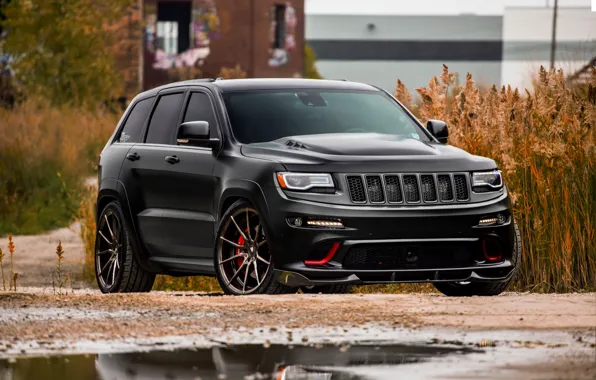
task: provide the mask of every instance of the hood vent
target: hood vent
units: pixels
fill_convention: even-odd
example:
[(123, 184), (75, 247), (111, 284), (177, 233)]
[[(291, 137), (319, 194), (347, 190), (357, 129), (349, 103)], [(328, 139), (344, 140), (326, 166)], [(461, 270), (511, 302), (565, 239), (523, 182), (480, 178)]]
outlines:
[(300, 149), (309, 149), (307, 146), (299, 142), (293, 140), (289, 140), (284, 144), (287, 146), (291, 148)]

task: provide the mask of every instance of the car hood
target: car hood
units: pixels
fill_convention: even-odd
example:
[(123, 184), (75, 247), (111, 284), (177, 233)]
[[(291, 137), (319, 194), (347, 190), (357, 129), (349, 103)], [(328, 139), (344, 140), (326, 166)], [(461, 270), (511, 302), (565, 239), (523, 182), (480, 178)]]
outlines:
[(269, 142), (242, 145), (242, 154), (249, 157), (279, 161), (289, 170), (305, 170), (305, 166), (309, 166), (308, 170), (342, 172), (397, 172), (426, 171), (462, 171), (485, 170), (497, 168), (495, 162), (487, 158), (472, 155), (456, 147), (435, 143), (429, 143), (413, 138), (391, 135), (365, 133), (367, 134), (346, 133), (348, 134), (323, 134), (286, 137)]

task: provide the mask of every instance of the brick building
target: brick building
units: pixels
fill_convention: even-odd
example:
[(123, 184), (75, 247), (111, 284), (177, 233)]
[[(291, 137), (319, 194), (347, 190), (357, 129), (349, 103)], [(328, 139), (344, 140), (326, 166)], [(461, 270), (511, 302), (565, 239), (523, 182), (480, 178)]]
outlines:
[(239, 65), (248, 77), (290, 77), (302, 75), (304, 62), (304, 0), (141, 0), (138, 6), (143, 22), (142, 53), (137, 77), (143, 78), (137, 88), (147, 89), (176, 80), (200, 76), (205, 77), (217, 77), (222, 68), (231, 68)]

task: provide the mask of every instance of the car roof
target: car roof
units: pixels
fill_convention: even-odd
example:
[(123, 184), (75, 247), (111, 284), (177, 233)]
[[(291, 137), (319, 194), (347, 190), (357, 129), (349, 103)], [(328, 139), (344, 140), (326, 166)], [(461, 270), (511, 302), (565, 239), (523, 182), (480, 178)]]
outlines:
[(307, 89), (373, 91), (379, 91), (376, 87), (362, 83), (339, 80), (325, 80), (309, 79), (287, 78), (261, 78), (257, 79), (231, 79), (227, 80), (221, 79), (199, 79), (176, 82), (171, 83), (148, 90), (137, 95), (135, 98), (142, 98), (155, 95), (160, 91), (178, 87), (197, 85), (211, 85), (215, 86), (224, 92), (231, 91), (264, 90), (287, 89)]
[(264, 90), (289, 89), (317, 89), (346, 90), (379, 91), (375, 87), (365, 84), (355, 82), (336, 80), (299, 79), (294, 78), (263, 78), (259, 79), (241, 79), (219, 80), (212, 83), (224, 92), (229, 91)]

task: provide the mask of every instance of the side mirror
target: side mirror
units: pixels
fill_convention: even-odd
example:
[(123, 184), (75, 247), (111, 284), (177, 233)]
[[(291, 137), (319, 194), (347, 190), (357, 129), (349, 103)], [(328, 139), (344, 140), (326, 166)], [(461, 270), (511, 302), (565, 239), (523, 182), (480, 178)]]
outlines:
[(441, 144), (446, 144), (448, 140), (448, 128), (445, 122), (438, 120), (427, 120), (427, 129)]
[(210, 131), (209, 123), (205, 121), (189, 121), (181, 124), (179, 128), (177, 138), (183, 140), (208, 140)]
[(177, 139), (178, 143), (200, 146), (215, 147), (219, 144), (219, 139), (210, 139), (210, 127), (208, 121), (191, 121), (189, 122), (185, 122), (181, 124), (178, 130)]

